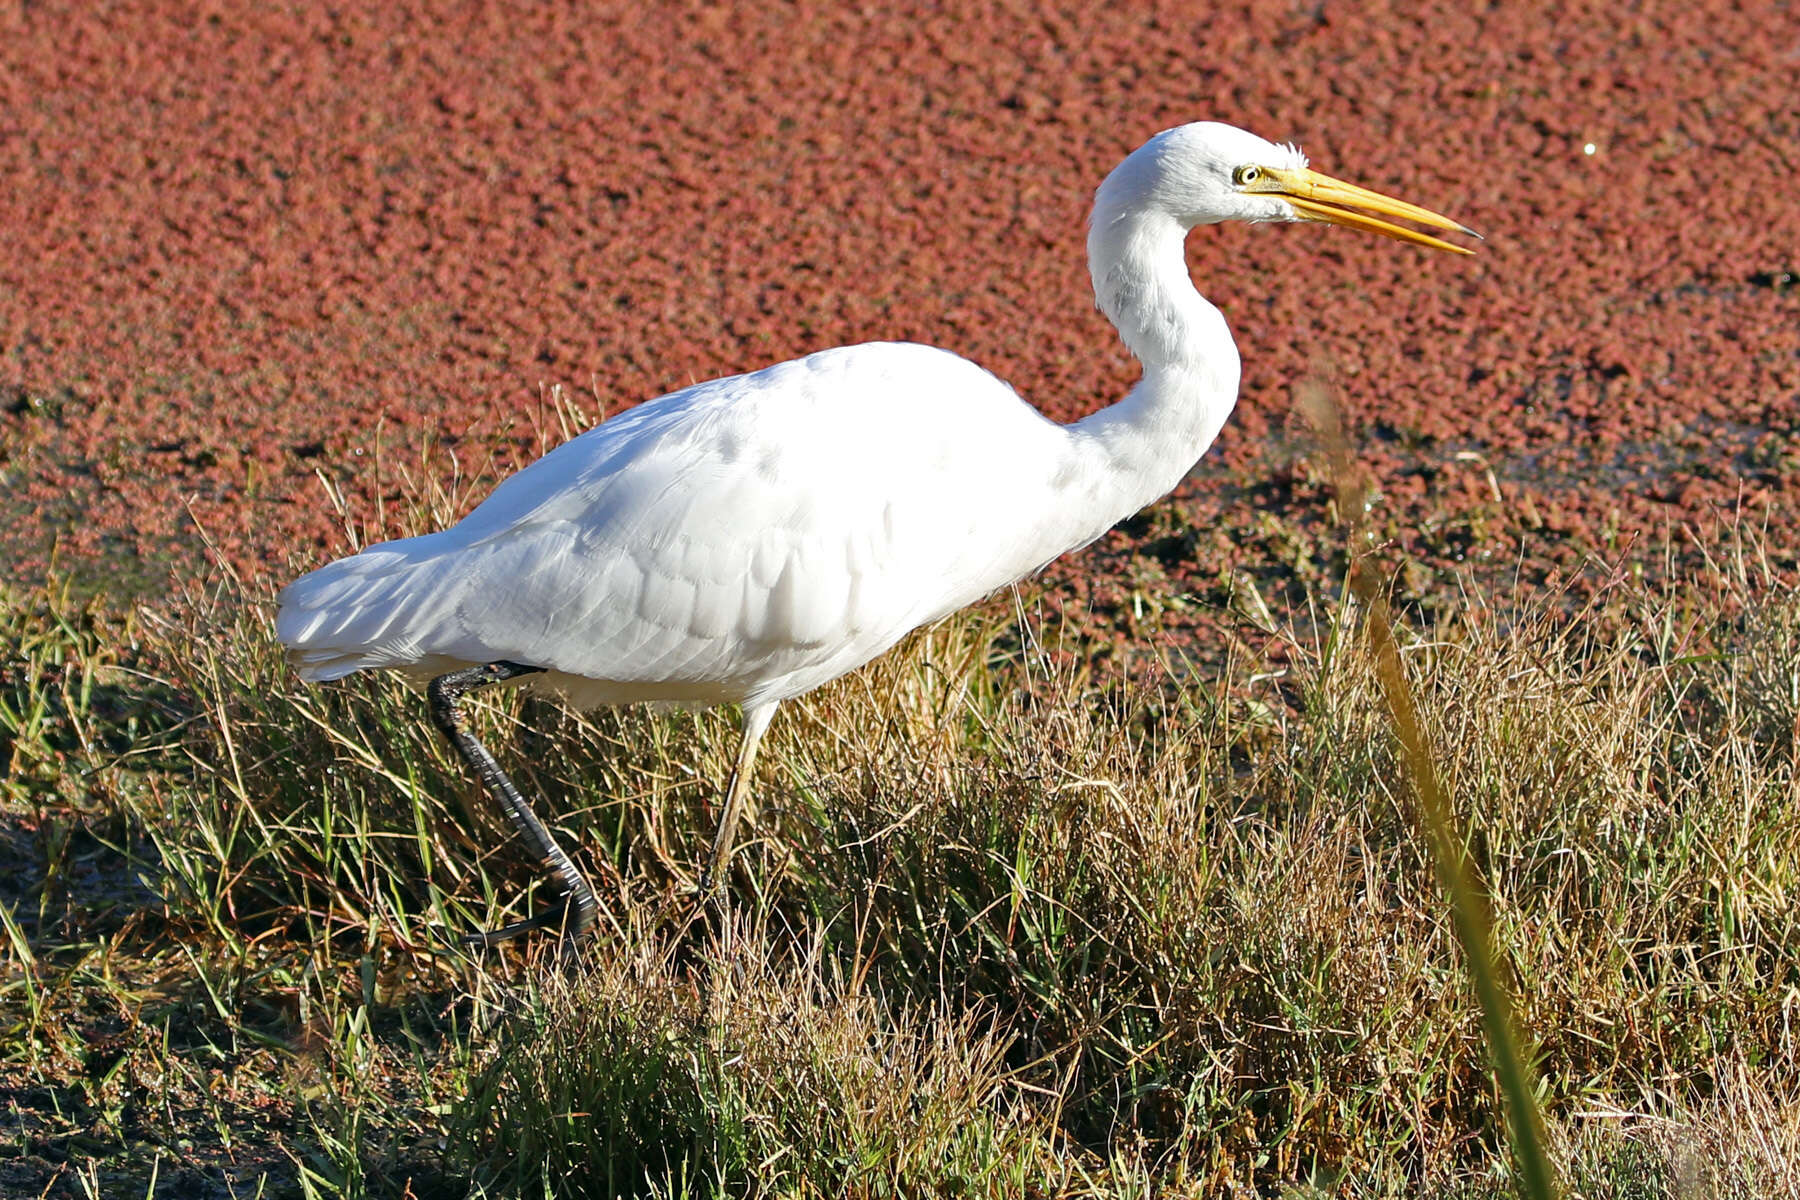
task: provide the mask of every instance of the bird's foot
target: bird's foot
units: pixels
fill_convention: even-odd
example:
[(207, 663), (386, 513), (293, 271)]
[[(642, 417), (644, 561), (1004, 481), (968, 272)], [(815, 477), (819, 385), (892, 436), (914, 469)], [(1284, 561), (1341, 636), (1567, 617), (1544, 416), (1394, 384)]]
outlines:
[(461, 935), (459, 939), (464, 946), (473, 949), (491, 948), (539, 929), (550, 929), (558, 932), (560, 942), (571, 945), (590, 935), (597, 918), (598, 902), (591, 890), (583, 894), (571, 893), (536, 915), (492, 930), (482, 930)]

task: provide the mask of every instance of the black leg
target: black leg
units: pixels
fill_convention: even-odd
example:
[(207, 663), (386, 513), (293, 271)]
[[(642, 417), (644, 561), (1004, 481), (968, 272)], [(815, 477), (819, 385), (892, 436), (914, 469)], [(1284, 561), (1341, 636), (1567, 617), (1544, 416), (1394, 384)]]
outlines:
[(539, 855), (543, 868), (554, 876), (561, 892), (562, 902), (533, 917), (497, 929), (464, 936), (471, 945), (492, 946), (538, 928), (555, 928), (567, 939), (577, 938), (595, 923), (599, 900), (589, 884), (493, 757), (464, 724), (459, 706), (463, 698), (474, 689), (539, 672), (542, 668), (502, 661), (467, 668), (434, 678), (427, 689), (432, 719), (499, 803), (533, 850)]

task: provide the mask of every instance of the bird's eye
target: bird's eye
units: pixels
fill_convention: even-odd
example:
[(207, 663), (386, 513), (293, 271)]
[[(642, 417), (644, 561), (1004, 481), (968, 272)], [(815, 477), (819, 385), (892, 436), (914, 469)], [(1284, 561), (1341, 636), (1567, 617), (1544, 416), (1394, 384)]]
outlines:
[(1255, 165), (1245, 165), (1236, 169), (1234, 173), (1234, 182), (1240, 186), (1248, 185), (1256, 181), (1262, 173), (1261, 168)]

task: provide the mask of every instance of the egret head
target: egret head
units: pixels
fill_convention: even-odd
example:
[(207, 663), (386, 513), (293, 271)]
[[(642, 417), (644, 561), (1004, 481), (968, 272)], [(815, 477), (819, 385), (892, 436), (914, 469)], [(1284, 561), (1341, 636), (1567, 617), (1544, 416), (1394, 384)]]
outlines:
[(1105, 180), (1096, 199), (1096, 224), (1108, 213), (1151, 210), (1163, 212), (1186, 228), (1230, 220), (1257, 222), (1320, 221), (1357, 228), (1440, 250), (1466, 254), (1472, 251), (1384, 218), (1396, 218), (1429, 228), (1479, 236), (1463, 225), (1437, 213), (1313, 171), (1298, 147), (1271, 142), (1233, 126), (1215, 122), (1197, 122), (1162, 131), (1125, 159)]

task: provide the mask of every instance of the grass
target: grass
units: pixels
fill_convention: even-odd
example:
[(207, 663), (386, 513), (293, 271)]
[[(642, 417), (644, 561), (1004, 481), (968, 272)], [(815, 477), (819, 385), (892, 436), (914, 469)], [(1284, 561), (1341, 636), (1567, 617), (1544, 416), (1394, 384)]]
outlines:
[[(483, 734), (524, 786), (542, 793), (604, 896), (601, 933), (581, 962), (557, 965), (540, 941), (470, 960), (442, 934), (526, 912), (533, 868), (423, 719), (421, 698), (390, 679), (308, 689), (293, 681), (270, 637), (266, 594), (229, 580), (214, 594), (124, 616), (55, 591), (0, 591), (0, 779), (7, 881), (0, 889), (0, 1193), (75, 1196), (1434, 1196), (1501, 1197), (1531, 1184), (1505, 1133), (1522, 1088), (1535, 1093), (1551, 1185), (1588, 1198), (1800, 1195), (1800, 852), (1800, 600), (1743, 540), (1681, 585), (1618, 583), (1584, 606), (1470, 596), (1429, 629), (1388, 620), (1376, 586), (1321, 586), (1313, 607), (1278, 615), (1255, 600), (1219, 617), (1221, 655), (1120, 676), (1093, 672), (1081, 635), (1008, 596), (923, 634), (872, 667), (787, 707), (766, 747), (754, 833), (734, 864), (728, 910), (696, 914), (688, 895), (732, 749), (730, 714), (575, 714), (508, 696), (481, 705)], [(1439, 889), (1443, 862), (1460, 863), (1491, 922), (1492, 974), (1530, 1068), (1496, 1075), (1467, 919)], [(1422, 803), (1435, 789), (1447, 820), (1422, 834)]]

